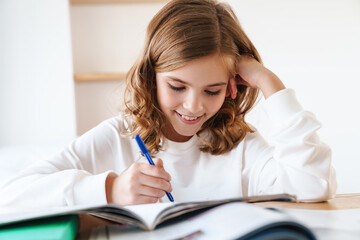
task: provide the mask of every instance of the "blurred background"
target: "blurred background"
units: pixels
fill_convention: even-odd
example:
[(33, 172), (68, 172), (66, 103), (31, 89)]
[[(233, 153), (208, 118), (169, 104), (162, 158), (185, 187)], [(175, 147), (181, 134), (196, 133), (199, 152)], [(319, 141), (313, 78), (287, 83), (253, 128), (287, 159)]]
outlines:
[[(0, 181), (34, 161), (48, 156), (102, 121), (117, 114), (121, 98), (121, 86), (124, 76), (135, 60), (142, 47), (147, 24), (160, 8), (166, 4), (167, 0), (51, 0), (0, 0)], [(323, 125), (318, 135), (333, 149), (333, 164), (337, 172), (339, 186), (338, 193), (360, 193), (360, 178), (358, 174), (360, 167), (360, 126), (360, 111), (357, 106), (360, 102), (359, 86), (360, 88), (360, 1), (356, 0), (309, 0), (299, 1), (277, 0), (227, 0), (235, 11), (245, 31), (259, 51), (265, 65), (279, 76), (288, 88), (295, 89), (299, 100), (305, 108), (315, 113)], [(268, 127), (266, 117), (261, 108), (262, 99), (248, 117), (248, 121), (254, 124), (267, 138)]]

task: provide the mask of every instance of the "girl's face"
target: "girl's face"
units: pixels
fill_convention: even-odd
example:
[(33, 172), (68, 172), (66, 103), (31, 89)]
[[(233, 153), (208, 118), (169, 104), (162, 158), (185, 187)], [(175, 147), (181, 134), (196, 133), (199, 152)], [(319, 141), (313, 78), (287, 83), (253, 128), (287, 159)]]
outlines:
[(172, 141), (183, 142), (188, 140), (199, 131), (202, 125), (210, 118), (218, 112), (224, 102), (229, 76), (228, 71), (219, 54), (214, 54), (191, 61), (181, 68), (168, 72), (156, 73), (157, 97), (160, 108), (166, 116), (167, 120), (163, 130), (165, 137)]

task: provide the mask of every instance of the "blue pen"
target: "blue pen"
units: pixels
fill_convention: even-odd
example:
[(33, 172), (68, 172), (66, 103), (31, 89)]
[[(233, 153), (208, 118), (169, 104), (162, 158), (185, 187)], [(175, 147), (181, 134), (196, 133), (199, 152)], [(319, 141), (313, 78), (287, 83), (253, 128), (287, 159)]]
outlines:
[[(155, 165), (149, 153), (149, 152), (144, 143), (139, 135), (135, 135), (135, 139), (141, 151), (144, 155), (150, 164), (155, 166)], [(174, 200), (171, 194), (171, 193), (166, 192), (166, 194), (168, 198), (171, 202), (174, 202)]]

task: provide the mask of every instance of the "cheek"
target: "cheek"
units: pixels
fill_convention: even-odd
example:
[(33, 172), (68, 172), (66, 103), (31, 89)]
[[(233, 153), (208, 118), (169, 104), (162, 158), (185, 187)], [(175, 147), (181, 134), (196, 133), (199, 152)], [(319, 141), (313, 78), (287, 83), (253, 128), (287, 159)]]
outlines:
[(214, 107), (215, 109), (216, 107), (216, 112), (218, 112), (222, 106), (224, 102), (224, 99), (219, 99), (219, 101), (217, 101)]
[(163, 112), (169, 108), (172, 108), (176, 106), (177, 106), (177, 98), (167, 89), (163, 87), (159, 87), (157, 92), (157, 96), (160, 107)]
[(211, 112), (211, 116), (212, 116), (217, 113), (220, 109), (224, 102), (225, 96), (220, 96), (218, 97), (209, 103), (207, 107), (208, 111)]

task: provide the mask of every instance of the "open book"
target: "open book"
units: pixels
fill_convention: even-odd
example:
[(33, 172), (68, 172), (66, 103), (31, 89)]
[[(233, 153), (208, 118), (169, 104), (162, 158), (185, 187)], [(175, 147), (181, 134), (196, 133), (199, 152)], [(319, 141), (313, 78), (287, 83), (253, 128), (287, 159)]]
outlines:
[(248, 203), (240, 202), (232, 202), (217, 206), (187, 217), (180, 217), (177, 221), (171, 220), (160, 225), (152, 231), (143, 231), (119, 225), (107, 225), (93, 230), (91, 236), (94, 239), (108, 239), (109, 235), (111, 240), (135, 240), (139, 239), (146, 240), (166, 240), (171, 239), (182, 240), (187, 239), (206, 240), (229, 239), (252, 240), (315, 240), (316, 238), (309, 228), (293, 219), (288, 215), (278, 210), (265, 209)]
[(143, 204), (141, 205), (123, 206), (111, 204), (103, 205), (83, 205), (71, 207), (64, 207), (32, 211), (24, 211), (7, 214), (0, 214), (0, 226), (12, 223), (23, 221), (55, 216), (74, 214), (88, 214), (116, 222), (129, 224), (137, 226), (145, 230), (153, 230), (159, 224), (165, 222), (165, 221), (187, 213), (209, 208), (232, 202), (246, 202), (250, 203), (268, 201), (296, 201), (296, 197), (286, 194), (277, 194), (275, 195), (269, 195), (246, 197), (225, 199), (219, 200), (170, 203)]
[[(305, 233), (309, 234), (309, 230), (294, 221), (284, 218), (284, 216), (278, 213), (248, 204), (250, 202), (275, 201), (296, 201), (295, 197), (285, 194), (279, 195), (271, 195), (250, 197), (227, 199), (222, 200), (204, 201), (176, 203), (166, 203), (148, 204), (128, 206), (111, 205), (91, 206), (84, 206), (66, 207), (43, 211), (9, 214), (4, 214), (0, 215), (0, 226), (18, 222), (26, 221), (43, 218), (73, 214), (88, 214), (113, 221), (119, 223), (124, 223), (131, 227), (151, 231), (158, 227), (155, 232), (162, 229), (165, 226), (172, 222), (176, 225), (190, 218), (200, 216), (213, 211), (219, 211), (230, 219), (236, 216), (236, 212), (240, 210), (238, 217), (246, 221), (250, 219), (246, 214), (251, 213), (252, 211), (242, 214), (240, 209), (256, 209), (257, 217), (252, 216), (258, 223), (255, 229), (264, 228), (268, 228), (274, 226), (278, 227), (293, 226), (288, 229), (300, 229)], [(220, 210), (227, 206), (229, 213)], [(254, 232), (255, 228), (250, 231)], [(134, 233), (133, 229), (131, 232)]]

